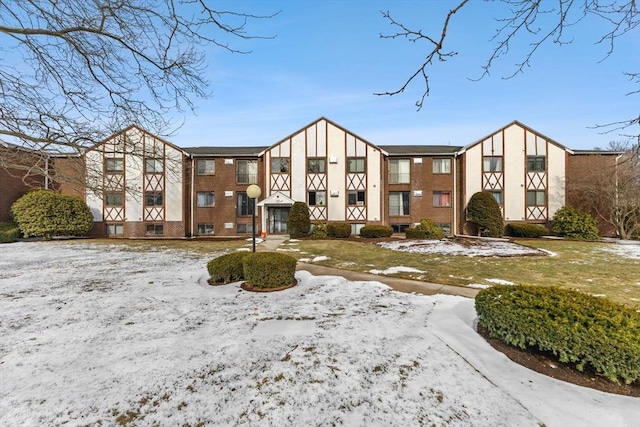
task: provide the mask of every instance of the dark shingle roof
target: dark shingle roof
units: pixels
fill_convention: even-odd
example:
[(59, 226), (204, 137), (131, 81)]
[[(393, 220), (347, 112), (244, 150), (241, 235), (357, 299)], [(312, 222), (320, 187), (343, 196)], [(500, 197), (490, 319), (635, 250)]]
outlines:
[(403, 155), (404, 156), (419, 156), (442, 155), (452, 155), (463, 148), (462, 146), (438, 145), (381, 145), (378, 147), (387, 152), (391, 156)]
[(267, 148), (266, 146), (254, 147), (245, 147), (241, 146), (237, 147), (226, 147), (207, 146), (203, 147), (187, 147), (182, 149), (195, 157), (202, 156), (218, 156), (241, 157), (255, 157)]

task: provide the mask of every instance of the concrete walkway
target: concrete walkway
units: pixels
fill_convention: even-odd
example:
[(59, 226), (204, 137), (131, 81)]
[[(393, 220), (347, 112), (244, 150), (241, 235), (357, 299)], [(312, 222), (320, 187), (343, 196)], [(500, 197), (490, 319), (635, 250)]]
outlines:
[[(415, 293), (427, 295), (442, 294), (463, 296), (470, 298), (474, 298), (479, 291), (477, 289), (431, 283), (388, 276), (371, 274), (301, 262), (297, 262), (297, 270), (304, 270), (308, 271), (315, 276), (339, 276), (351, 281), (375, 281), (383, 283), (398, 291), (408, 293)], [(280, 245), (289, 239), (289, 235), (271, 235), (257, 245), (256, 250), (260, 252), (271, 252), (276, 251)]]

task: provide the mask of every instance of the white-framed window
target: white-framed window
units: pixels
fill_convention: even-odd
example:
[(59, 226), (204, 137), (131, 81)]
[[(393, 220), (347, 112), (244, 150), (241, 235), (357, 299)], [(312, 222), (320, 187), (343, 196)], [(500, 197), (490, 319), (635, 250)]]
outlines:
[(546, 156), (527, 156), (527, 172), (544, 172), (546, 169)]
[(254, 203), (255, 203), (254, 199), (249, 198), (246, 192), (237, 192), (237, 197), (236, 216), (251, 216), (253, 213)]
[(118, 235), (123, 235), (124, 233), (124, 224), (120, 223), (116, 224), (107, 224), (106, 227), (106, 232), (107, 236)]
[(164, 167), (164, 163), (162, 159), (158, 158), (149, 158), (145, 159), (145, 173), (148, 174), (159, 174), (163, 173)]
[(307, 172), (310, 174), (322, 174), (326, 173), (326, 162), (325, 158), (309, 158), (307, 162)]
[(236, 184), (257, 184), (258, 165), (256, 160), (240, 160), (236, 160)]
[(451, 172), (451, 159), (447, 158), (442, 158), (440, 159), (433, 159), (432, 168), (432, 173), (435, 174), (450, 174)]
[(488, 191), (492, 194), (498, 204), (501, 205), (503, 204), (503, 194), (502, 190), (486, 190)]
[(527, 190), (527, 206), (546, 206), (546, 194), (544, 190)]
[(317, 191), (313, 190), (315, 191), (309, 191), (308, 194), (308, 205), (311, 206), (325, 206), (326, 204), (326, 192), (324, 191)]
[(145, 231), (146, 235), (151, 236), (156, 236), (163, 235), (163, 224), (146, 224), (146, 228)]
[(123, 173), (123, 168), (124, 162), (123, 158), (108, 158), (106, 159), (105, 160), (105, 172), (114, 174), (119, 173)]
[(214, 233), (214, 225), (212, 224), (197, 224), (197, 234), (200, 235), (213, 235)]
[(433, 194), (433, 206), (436, 207), (450, 207), (451, 205), (451, 192), (447, 191), (434, 191)]
[(388, 162), (388, 176), (389, 184), (406, 184), (410, 183), (410, 159), (390, 159)]
[(359, 235), (360, 234), (360, 230), (365, 226), (365, 224), (359, 223), (352, 223), (351, 226), (351, 234), (355, 235)]
[(212, 191), (207, 191), (203, 192), (197, 192), (197, 206), (200, 207), (211, 207), (215, 206), (215, 193)]
[(125, 195), (121, 192), (106, 192), (105, 195), (105, 206), (110, 207), (119, 207), (123, 206), (124, 196)]
[(410, 191), (403, 191), (401, 192), (389, 192), (389, 216), (397, 216), (410, 215)]
[(145, 193), (145, 206), (162, 206), (163, 204), (163, 192), (161, 191), (148, 191), (146, 192)]
[(503, 158), (498, 156), (483, 156), (483, 172), (502, 172), (503, 168)]
[(237, 226), (237, 233), (240, 234), (252, 234), (253, 230), (253, 224), (251, 223), (238, 223)]
[(273, 157), (271, 160), (271, 173), (276, 174), (288, 174), (290, 171), (290, 159), (287, 157)]
[(349, 174), (350, 173), (364, 173), (366, 169), (365, 164), (366, 164), (365, 160), (367, 160), (363, 157), (352, 157), (347, 159), (347, 165)]
[(365, 204), (365, 191), (348, 191), (348, 205), (355, 206), (364, 206)]
[(196, 161), (197, 175), (215, 175), (215, 159), (197, 159)]

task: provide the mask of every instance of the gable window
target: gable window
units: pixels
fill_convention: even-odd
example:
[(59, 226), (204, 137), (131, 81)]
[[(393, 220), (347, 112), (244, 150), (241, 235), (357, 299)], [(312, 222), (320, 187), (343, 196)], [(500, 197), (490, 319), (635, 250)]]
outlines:
[(105, 195), (105, 206), (110, 207), (119, 207), (123, 206), (123, 193), (121, 192), (106, 192)]
[(145, 159), (145, 173), (150, 174), (158, 174), (163, 173), (163, 168), (164, 164), (162, 159), (154, 158), (147, 158), (149, 159)]
[(254, 199), (249, 198), (246, 192), (237, 192), (237, 209), (236, 216), (249, 216), (253, 214), (254, 203)]
[(502, 190), (488, 190), (493, 196), (498, 204), (501, 205), (503, 204), (503, 195)]
[(213, 235), (214, 233), (214, 228), (213, 224), (198, 224), (197, 227), (197, 234), (200, 235)]
[(409, 196), (410, 192), (406, 191), (401, 192), (389, 192), (389, 216), (393, 216), (410, 215), (410, 201)]
[(290, 170), (289, 158), (279, 157), (273, 157), (271, 160), (271, 173), (276, 174), (288, 174)]
[(212, 159), (198, 159), (196, 162), (197, 171), (197, 175), (214, 175), (215, 173), (215, 161)]
[(148, 235), (163, 235), (163, 224), (147, 224), (146, 227), (145, 234)]
[(546, 156), (527, 156), (527, 172), (544, 172), (546, 169)]
[(527, 193), (527, 206), (542, 206), (546, 205), (546, 196), (545, 191), (535, 190), (528, 190)]
[(106, 232), (107, 236), (116, 235), (123, 235), (124, 233), (124, 225), (122, 224), (107, 224), (106, 228)]
[(324, 206), (326, 203), (326, 192), (324, 191), (309, 191), (308, 194), (308, 205), (311, 206)]
[(451, 172), (451, 159), (433, 159), (432, 170), (433, 174), (450, 174)]
[(355, 206), (364, 206), (365, 202), (365, 192), (363, 191), (349, 191), (348, 194), (348, 205)]
[(197, 206), (200, 207), (211, 207), (215, 206), (215, 194), (212, 190), (207, 192), (197, 192)]
[(307, 162), (307, 170), (309, 174), (324, 174), (326, 171), (325, 163), (325, 159), (323, 158), (309, 158)]
[(410, 183), (410, 161), (407, 159), (390, 159), (388, 163), (389, 175), (389, 184), (401, 184)]
[(256, 160), (236, 160), (236, 180), (237, 184), (253, 184), (257, 183), (257, 176), (258, 166)]
[(502, 157), (490, 156), (484, 156), (483, 159), (483, 168), (484, 172), (501, 172), (503, 169), (502, 161)]
[(162, 206), (163, 204), (163, 192), (159, 191), (149, 191), (145, 192), (145, 205), (148, 206)]
[(109, 159), (105, 159), (105, 171), (108, 173), (122, 173), (123, 171), (123, 158), (107, 158)]
[(353, 157), (347, 159), (348, 171), (350, 173), (364, 173), (365, 171), (365, 158), (363, 157)]
[(451, 192), (445, 191), (434, 191), (433, 194), (433, 206), (436, 207), (450, 207), (451, 205)]

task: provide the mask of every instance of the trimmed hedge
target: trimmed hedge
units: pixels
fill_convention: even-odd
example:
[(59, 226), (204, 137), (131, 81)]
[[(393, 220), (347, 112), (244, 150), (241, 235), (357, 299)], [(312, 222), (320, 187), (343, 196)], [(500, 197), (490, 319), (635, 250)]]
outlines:
[(528, 286), (503, 286), (499, 285), (479, 291), (475, 303), (479, 324), (487, 328), (490, 335), (506, 343), (523, 349), (534, 348), (555, 354), (561, 362), (574, 364), (579, 371), (591, 368), (613, 382), (624, 381), (627, 385), (640, 380), (640, 313), (614, 302), (573, 291), (550, 287)]
[(89, 208), (83, 200), (77, 197), (62, 194), (49, 190), (34, 190), (26, 193), (12, 205), (11, 210), (14, 219), (25, 238), (30, 236), (49, 238), (55, 236), (85, 236), (93, 229), (93, 217)]
[(568, 206), (564, 206), (555, 213), (552, 222), (552, 232), (556, 235), (573, 239), (586, 240), (599, 240), (598, 228), (596, 219), (589, 213), (578, 210)]
[(317, 238), (325, 238), (328, 236), (327, 229), (327, 223), (317, 222), (313, 224), (311, 232), (312, 237)]
[(419, 224), (414, 228), (410, 228), (405, 231), (406, 238), (413, 239), (422, 239), (439, 240), (445, 237), (445, 234), (441, 227), (438, 226), (434, 221), (429, 218), (422, 218)]
[(383, 225), (368, 225), (360, 228), (360, 236), (367, 238), (390, 237), (393, 233), (393, 228), (389, 226)]
[(246, 252), (232, 252), (213, 259), (206, 265), (210, 276), (209, 283), (212, 284), (225, 284), (239, 281), (244, 279), (243, 266), (243, 260), (248, 253)]
[(295, 280), (295, 273), (297, 260), (293, 256), (275, 252), (259, 252), (255, 253), (248, 253), (243, 260), (243, 271), (245, 280), (255, 287), (262, 288), (276, 288), (293, 284)]
[(0, 243), (8, 243), (17, 241), (20, 236), (20, 230), (17, 224), (11, 223), (0, 223)]
[(549, 230), (544, 226), (537, 224), (511, 223), (507, 225), (507, 231), (508, 235), (514, 237), (535, 238), (539, 238), (549, 233)]
[(467, 220), (475, 225), (478, 231), (479, 235), (483, 235), (489, 237), (502, 237), (504, 233), (504, 223), (500, 206), (492, 194), (487, 191), (481, 191), (472, 195), (468, 203), (466, 210)]
[(336, 222), (329, 222), (327, 225), (327, 233), (328, 237), (339, 238), (346, 238), (350, 237), (351, 233), (351, 228), (350, 224), (346, 223)]

